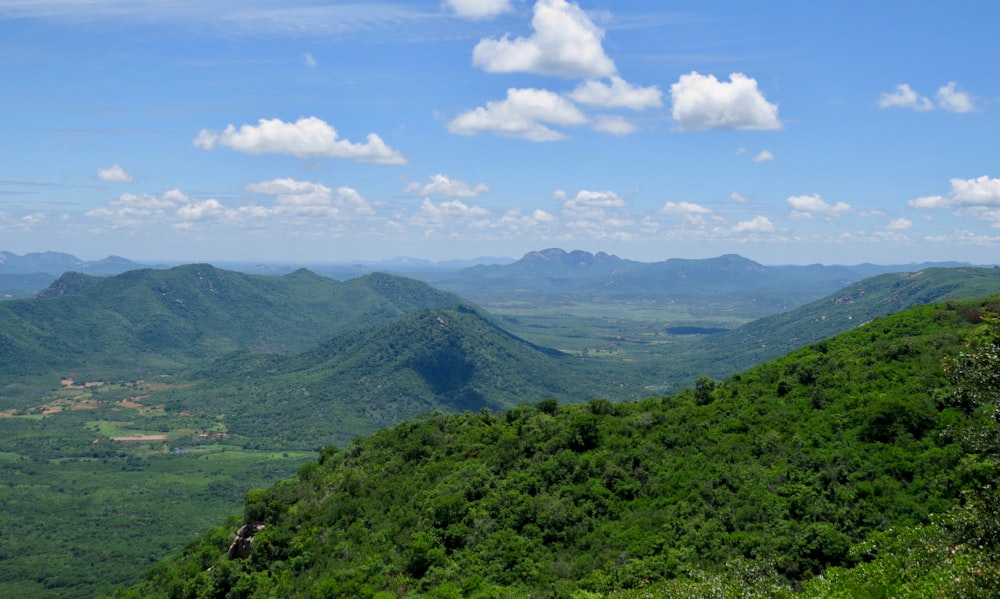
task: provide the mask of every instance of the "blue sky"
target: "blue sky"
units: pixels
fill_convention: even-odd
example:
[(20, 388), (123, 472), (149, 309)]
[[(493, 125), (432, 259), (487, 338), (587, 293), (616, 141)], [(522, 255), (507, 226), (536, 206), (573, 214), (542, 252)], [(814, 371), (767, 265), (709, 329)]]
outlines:
[(138, 260), (336, 262), (409, 256), (435, 260), (519, 255), (547, 247), (601, 251), (646, 261), (737, 253), (767, 264), (945, 261), (995, 263), (1000, 240), (1000, 46), (996, 34), (1000, 4), (992, 1), (918, 2), (832, 2), (477, 0), (354, 2), (298, 0), (0, 0), (0, 249), (20, 253), (55, 249), (90, 259), (116, 254)]

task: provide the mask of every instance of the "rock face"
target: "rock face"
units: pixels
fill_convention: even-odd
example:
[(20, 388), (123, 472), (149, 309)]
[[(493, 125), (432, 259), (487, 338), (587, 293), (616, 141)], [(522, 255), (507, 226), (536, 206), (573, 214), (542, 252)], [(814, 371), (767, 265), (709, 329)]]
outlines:
[(244, 559), (250, 556), (252, 549), (254, 535), (259, 531), (265, 528), (265, 525), (261, 523), (245, 524), (238, 530), (234, 539), (229, 547), (228, 556), (230, 560), (240, 559)]

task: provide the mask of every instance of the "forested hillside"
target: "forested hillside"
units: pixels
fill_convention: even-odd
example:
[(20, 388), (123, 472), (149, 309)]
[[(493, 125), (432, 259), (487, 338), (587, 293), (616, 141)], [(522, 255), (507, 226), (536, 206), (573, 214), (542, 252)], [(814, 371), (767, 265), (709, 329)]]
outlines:
[[(287, 355), (240, 355), (219, 361), (190, 376), (198, 393), (185, 391), (168, 400), (169, 410), (203, 414), (226, 414), (227, 430), (250, 445), (315, 450), (327, 444), (345, 445), (353, 438), (431, 411), (457, 412), (489, 409), (502, 410), (549, 396), (582, 401), (593, 397), (623, 394), (620, 380), (626, 371), (531, 344), (508, 333), (479, 310), (461, 305), (454, 307), (418, 311), (384, 324), (360, 327), (338, 335), (306, 351)], [(204, 395), (213, 398), (209, 405), (201, 400)], [(628, 390), (633, 393), (639, 385), (633, 383)]]
[(177, 368), (238, 351), (275, 352), (300, 351), (335, 334), (356, 327), (388, 321), (416, 310), (464, 303), (459, 297), (412, 280), (377, 273), (342, 283), (302, 270), (280, 277), (248, 275), (201, 264), (162, 270), (134, 270), (112, 277), (99, 277), (67, 272), (35, 298), (0, 302), (0, 359), (5, 365), (2, 376), (43, 374), (57, 367), (93, 373), (150, 371), (159, 368)]
[[(677, 395), (623, 403), (594, 400), (577, 406), (546, 400), (499, 413), (431, 414), (337, 448), (324, 448), (318, 461), (300, 467), (297, 478), (248, 494), (243, 517), (211, 531), (172, 560), (159, 564), (144, 582), (117, 597), (496, 597), (921, 596), (990, 596), (997, 582), (995, 496), (988, 489), (996, 477), (996, 336), (982, 321), (995, 317), (1000, 300), (915, 307), (813, 345), (718, 383), (707, 378)], [(230, 547), (234, 531), (244, 523), (253, 539)]]
[(896, 313), (910, 306), (948, 300), (966, 300), (993, 295), (1000, 291), (1000, 268), (931, 268), (915, 272), (888, 273), (871, 277), (847, 286), (828, 296), (790, 311), (765, 317), (727, 332), (706, 336), (670, 361), (675, 375), (692, 377), (701, 375), (728, 376), (762, 362), (782, 356), (794, 350), (864, 324), (876, 318)]

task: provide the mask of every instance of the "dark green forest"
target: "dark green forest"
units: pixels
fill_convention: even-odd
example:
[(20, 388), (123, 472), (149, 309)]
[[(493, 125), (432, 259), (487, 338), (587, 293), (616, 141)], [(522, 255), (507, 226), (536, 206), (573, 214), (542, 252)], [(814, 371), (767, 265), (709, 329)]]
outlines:
[[(686, 305), (627, 295), (606, 306), (561, 296), (551, 305), (525, 305), (499, 317), (418, 281), (378, 273), (340, 283), (302, 270), (278, 277), (241, 274), (203, 264), (163, 270), (140, 270), (109, 278), (67, 273), (36, 298), (0, 303), (0, 596), (91, 597), (134, 582), (164, 557), (243, 508), (245, 494), (290, 476), (322, 450), (324, 470), (351, 448), (386, 442), (385, 456), (410, 452), (391, 427), (403, 420), (425, 447), (399, 467), (423, 482), (399, 478), (385, 465), (386, 480), (416, 498), (427, 488), (443, 497), (447, 489), (420, 468), (447, 455), (449, 471), (483, 467), (507, 498), (484, 497), (476, 513), (461, 512), (460, 523), (472, 530), (461, 543), (439, 530), (402, 525), (382, 548), (405, 547), (416, 533), (431, 535), (445, 556), (419, 577), (380, 553), (385, 572), (364, 578), (397, 596), (443, 593), (459, 580), (431, 574), (475, 563), (494, 532), (505, 530), (528, 542), (536, 573), (522, 583), (488, 578), (459, 594), (613, 593), (628, 590), (618, 566), (652, 572), (649, 585), (717, 584), (732, 573), (767, 571), (762, 588), (804, 588), (822, 568), (827, 582), (838, 569), (881, 563), (864, 544), (885, 533), (884, 544), (925, 537), (975, 488), (972, 436), (963, 431), (980, 399), (966, 398), (961, 409), (950, 403), (953, 383), (940, 365), (962, 353), (992, 309), (990, 302), (923, 307), (886, 329), (884, 316), (916, 304), (997, 293), (999, 269), (956, 268), (874, 277), (812, 304), (725, 332), (730, 303)], [(516, 495), (557, 499), (567, 510), (560, 519), (591, 522), (551, 532), (542, 505), (529, 501), (513, 522), (495, 510)], [(632, 522), (671, 528), (653, 540), (607, 542)], [(257, 592), (312, 594), (305, 579), (278, 588), (277, 565)], [(246, 595), (202, 580), (190, 593)], [(816, 557), (804, 549), (813, 537), (837, 542)], [(393, 501), (393, 490), (357, 496), (359, 504)], [(378, 460), (357, 473), (371, 481), (382, 476)], [(804, 347), (796, 354), (747, 372), (752, 364)], [(511, 468), (497, 472), (493, 461), (501, 447)], [(790, 483), (813, 489), (794, 504)], [(241, 522), (232, 522), (217, 534), (230, 539)], [(320, 560), (307, 568), (312, 576), (332, 566)], [(509, 476), (523, 471), (533, 487)], [(644, 457), (641, 467), (618, 456)], [(826, 338), (849, 329), (847, 341)], [(866, 517), (853, 508), (873, 502)]]
[[(573, 406), (551, 398), (500, 412), (432, 413), (338, 447), (324, 447), (317, 461), (301, 465), (295, 478), (247, 494), (243, 515), (217, 527), (153, 569), (138, 586), (118, 591), (116, 597), (841, 597), (990, 597), (1000, 585), (997, 477), (1000, 434), (996, 417), (1000, 335), (996, 319), (1000, 299), (915, 307), (804, 348), (721, 381), (704, 378), (675, 395), (623, 402), (595, 399)], [(234, 532), (246, 523), (254, 534), (249, 553), (230, 555)]]

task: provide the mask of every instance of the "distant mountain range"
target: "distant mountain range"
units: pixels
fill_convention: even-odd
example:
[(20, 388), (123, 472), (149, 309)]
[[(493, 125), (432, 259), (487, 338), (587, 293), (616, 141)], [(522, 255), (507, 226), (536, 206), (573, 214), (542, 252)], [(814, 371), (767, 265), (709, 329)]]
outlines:
[(0, 299), (9, 299), (31, 296), (47, 286), (62, 274), (71, 271), (101, 276), (118, 274), (144, 266), (130, 260), (116, 256), (111, 256), (95, 261), (84, 261), (72, 255), (58, 252), (44, 252), (19, 255), (0, 250)]
[(705, 259), (672, 259), (656, 262), (637, 262), (602, 252), (569, 251), (553, 248), (528, 253), (515, 263), (504, 265), (478, 265), (449, 275), (426, 280), (437, 287), (457, 293), (478, 303), (496, 301), (500, 298), (532, 298), (555, 293), (617, 298), (638, 296), (665, 297), (686, 301), (697, 298), (730, 299), (765, 306), (770, 313), (807, 303), (867, 277), (892, 272), (913, 272), (931, 267), (952, 267), (969, 265), (950, 262), (898, 265), (827, 266), (818, 264), (803, 266), (790, 265), (766, 266), (742, 256), (731, 254)]
[(133, 270), (113, 277), (98, 277), (72, 272), (64, 274), (34, 298), (0, 302), (0, 363), (4, 364), (2, 375), (41, 373), (55, 368), (90, 369), (140, 369), (185, 365), (239, 351), (301, 351), (340, 332), (370, 324), (386, 322), (416, 310), (465, 304), (465, 300), (417, 281), (376, 273), (342, 283), (304, 270), (278, 277), (245, 274), (201, 264), (160, 270), (148, 269)]
[[(364, 262), (283, 264), (243, 263), (218, 263), (219, 267), (249, 274), (284, 275), (304, 267), (320, 275), (340, 280), (346, 280), (375, 272), (396, 274), (424, 281), (482, 304), (506, 297), (529, 297), (556, 292), (597, 294), (602, 297), (619, 297), (638, 293), (685, 298), (704, 296), (730, 297), (736, 294), (759, 303), (774, 306), (771, 312), (806, 303), (866, 277), (892, 272), (913, 272), (932, 267), (969, 266), (965, 263), (947, 262), (894, 265), (864, 264), (849, 266), (815, 264), (806, 266), (785, 265), (767, 266), (735, 254), (703, 259), (670, 259), (654, 262), (642, 262), (620, 258), (609, 253), (552, 248), (527, 253), (521, 258), (483, 257), (467, 260), (434, 261), (402, 257), (389, 260)], [(0, 299), (30, 297), (68, 271), (100, 276), (109, 276), (140, 268), (165, 269), (166, 265), (144, 265), (113, 255), (98, 261), (86, 261), (65, 253), (43, 252), (20, 255), (2, 251), (0, 255)]]

